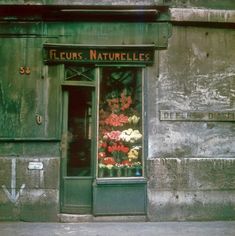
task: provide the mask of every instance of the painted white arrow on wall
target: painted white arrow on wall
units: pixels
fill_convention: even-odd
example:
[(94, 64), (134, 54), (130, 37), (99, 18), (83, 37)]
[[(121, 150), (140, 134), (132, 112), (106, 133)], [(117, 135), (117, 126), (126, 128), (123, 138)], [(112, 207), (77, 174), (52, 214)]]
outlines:
[(14, 158), (12, 158), (11, 169), (11, 191), (10, 193), (5, 185), (2, 185), (2, 187), (7, 196), (11, 202), (15, 204), (18, 200), (21, 193), (22, 194), (24, 187), (25, 189), (25, 184), (21, 184), (23, 185), (21, 186), (19, 191), (17, 194), (16, 187), (16, 159)]

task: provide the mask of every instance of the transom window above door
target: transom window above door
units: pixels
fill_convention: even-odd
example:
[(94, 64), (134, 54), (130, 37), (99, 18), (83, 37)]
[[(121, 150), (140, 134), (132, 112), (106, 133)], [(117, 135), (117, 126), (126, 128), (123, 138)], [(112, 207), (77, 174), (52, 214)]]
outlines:
[(81, 81), (91, 82), (95, 81), (95, 71), (94, 66), (75, 66), (69, 65), (71, 66), (66, 66), (65, 71), (65, 81), (78, 81), (83, 82)]

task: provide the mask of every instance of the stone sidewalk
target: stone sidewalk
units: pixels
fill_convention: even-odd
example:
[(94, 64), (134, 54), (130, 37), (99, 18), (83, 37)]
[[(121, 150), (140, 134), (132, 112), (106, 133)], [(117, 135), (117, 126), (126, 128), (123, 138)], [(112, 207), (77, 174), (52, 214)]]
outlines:
[(225, 222), (219, 221), (217, 222), (138, 222), (129, 222), (125, 223), (117, 222), (104, 222), (82, 223), (36, 223), (14, 222), (0, 222), (0, 236), (67, 236), (130, 236), (235, 236), (235, 221), (227, 221)]

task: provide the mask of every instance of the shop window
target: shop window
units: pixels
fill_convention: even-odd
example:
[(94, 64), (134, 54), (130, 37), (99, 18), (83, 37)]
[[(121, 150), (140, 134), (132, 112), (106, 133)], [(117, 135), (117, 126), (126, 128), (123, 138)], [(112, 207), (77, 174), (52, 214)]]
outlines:
[(105, 178), (132, 177), (139, 177), (143, 176), (143, 128), (142, 115), (143, 111), (142, 86), (142, 69), (133, 67), (122, 67), (118, 68), (114, 67), (105, 67), (101, 70), (100, 83), (99, 116), (98, 153), (98, 178)]

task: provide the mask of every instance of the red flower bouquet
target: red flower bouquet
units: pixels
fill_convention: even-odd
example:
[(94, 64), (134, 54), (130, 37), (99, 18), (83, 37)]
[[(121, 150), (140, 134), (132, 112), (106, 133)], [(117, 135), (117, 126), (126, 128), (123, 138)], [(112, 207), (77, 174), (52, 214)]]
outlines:
[(117, 162), (113, 159), (115, 158), (110, 157), (106, 157), (102, 160), (102, 164), (109, 165), (115, 165), (116, 163)]
[(131, 96), (125, 96), (122, 92), (120, 101), (121, 103), (121, 110), (123, 111), (129, 108), (132, 103), (132, 101)]
[(115, 144), (112, 146), (108, 146), (108, 150), (110, 153), (115, 152), (119, 152), (128, 153), (129, 149), (130, 148), (123, 145), (119, 145)]
[(113, 113), (112, 112), (108, 118), (106, 118), (105, 123), (107, 125), (113, 126), (115, 127), (122, 126), (127, 123), (128, 123), (128, 117), (124, 115), (123, 114), (119, 115)]

